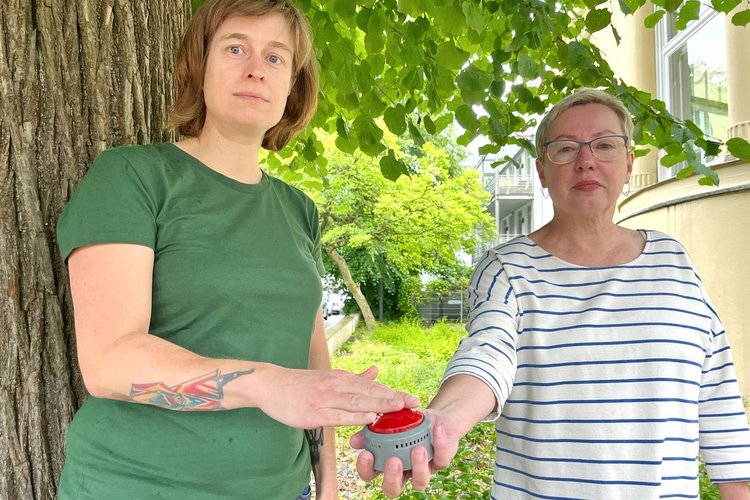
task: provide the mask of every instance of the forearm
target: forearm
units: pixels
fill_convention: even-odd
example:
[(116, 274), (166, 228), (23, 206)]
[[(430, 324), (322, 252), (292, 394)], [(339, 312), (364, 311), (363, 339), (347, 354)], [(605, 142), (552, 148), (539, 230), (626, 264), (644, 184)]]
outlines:
[(306, 430), (305, 433), (310, 449), (311, 462), (316, 485), (316, 498), (320, 500), (325, 499), (338, 499), (338, 488), (335, 441), (335, 427), (326, 427), (313, 430)]
[[(316, 484), (316, 499), (338, 499), (337, 461), (335, 443), (335, 427), (325, 427), (305, 432), (310, 447), (311, 463)], [(311, 341), (309, 364), (310, 369), (331, 370), (330, 356), (325, 335), (324, 321), (321, 312), (317, 318)]]
[(497, 404), (496, 398), (490, 387), (480, 379), (470, 375), (457, 375), (447, 379), (436, 396), (428, 407), (439, 412), (445, 418), (449, 418), (460, 437), (464, 436), (471, 428), (494, 411)]
[(269, 364), (228, 359), (216, 359), (204, 357), (153, 335), (140, 333), (123, 334), (109, 345), (98, 346), (88, 352), (79, 348), (79, 358), (87, 389), (96, 397), (117, 399), (182, 411), (210, 411), (249, 406), (259, 406), (257, 397), (260, 390), (254, 383), (267, 372), (280, 368)]
[(723, 500), (750, 500), (750, 492), (747, 482), (732, 482), (730, 483), (718, 483), (717, 485)]

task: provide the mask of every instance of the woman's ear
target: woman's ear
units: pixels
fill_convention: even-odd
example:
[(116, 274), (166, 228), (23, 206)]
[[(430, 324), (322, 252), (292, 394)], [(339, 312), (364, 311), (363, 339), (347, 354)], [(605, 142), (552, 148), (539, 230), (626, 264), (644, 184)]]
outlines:
[(537, 159), (536, 162), (536, 168), (539, 179), (543, 188), (548, 187), (547, 184), (544, 170), (544, 166), (541, 160)]

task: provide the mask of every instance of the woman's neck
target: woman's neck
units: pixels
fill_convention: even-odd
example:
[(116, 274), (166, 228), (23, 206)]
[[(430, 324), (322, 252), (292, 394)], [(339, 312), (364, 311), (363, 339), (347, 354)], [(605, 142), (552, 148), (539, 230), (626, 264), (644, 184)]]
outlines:
[(559, 258), (568, 262), (584, 266), (610, 266), (623, 264), (634, 260), (642, 251), (645, 245), (645, 241), (640, 233), (616, 225), (610, 221), (580, 219), (575, 221), (562, 221), (554, 217), (549, 223), (528, 236), (542, 248)]
[(261, 143), (256, 141), (245, 143), (232, 140), (217, 132), (204, 129), (199, 136), (190, 138), (177, 142), (177, 146), (196, 158), (210, 168), (236, 181), (248, 184), (255, 184), (260, 182), (262, 177), (258, 157)]

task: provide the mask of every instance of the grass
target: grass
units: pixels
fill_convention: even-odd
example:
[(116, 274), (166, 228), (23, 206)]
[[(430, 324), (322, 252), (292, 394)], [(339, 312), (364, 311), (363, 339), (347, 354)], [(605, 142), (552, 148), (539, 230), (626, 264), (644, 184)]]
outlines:
[[(462, 324), (437, 323), (430, 328), (423, 328), (418, 322), (393, 322), (379, 325), (371, 332), (359, 328), (354, 337), (332, 356), (333, 367), (360, 373), (375, 364), (379, 369), (378, 381), (392, 387), (407, 391), (420, 397), (423, 406), (428, 404), (435, 394), (445, 368), (459, 342), (466, 334)], [(493, 424), (478, 424), (461, 441), (457, 455), (450, 467), (437, 473), (431, 480), (429, 488), (424, 492), (414, 492), (408, 485), (400, 499), (431, 499), (460, 500), (488, 499), (492, 478), (495, 445)], [(386, 498), (380, 491), (379, 478), (369, 484), (352, 479), (346, 485), (347, 478), (340, 478), (341, 489), (351, 493), (343, 498), (381, 500)], [(340, 468), (354, 471), (355, 454), (348, 445), (349, 438), (361, 428), (341, 427), (337, 429), (337, 452)], [(700, 500), (718, 500), (720, 496), (716, 487), (709, 482), (704, 469), (701, 465), (700, 486)]]

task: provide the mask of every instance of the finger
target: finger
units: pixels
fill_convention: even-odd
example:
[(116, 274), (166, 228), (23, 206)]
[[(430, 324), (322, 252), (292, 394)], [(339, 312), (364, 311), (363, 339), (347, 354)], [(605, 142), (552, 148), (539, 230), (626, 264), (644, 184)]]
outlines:
[(329, 408), (320, 410), (315, 421), (315, 425), (310, 428), (323, 426), (326, 427), (349, 426), (363, 426), (372, 422), (377, 418), (377, 413), (372, 411), (351, 411), (339, 408)]
[(374, 470), (374, 456), (368, 451), (362, 451), (358, 456), (356, 462), (356, 470), (360, 477), (367, 483), (371, 481), (380, 473)]
[(378, 374), (378, 368), (374, 365), (358, 375), (369, 380), (375, 380)]
[(434, 425), (432, 434), (433, 446), (433, 466), (437, 469), (442, 469), (448, 466), (457, 452), (458, 446), (458, 439), (450, 434), (443, 424), (439, 422)]
[(383, 473), (382, 490), (384, 494), (390, 498), (394, 498), (400, 495), (406, 482), (403, 471), (403, 465), (400, 459), (395, 457), (390, 457), (385, 464), (385, 469)]
[(350, 437), (349, 442), (351, 447), (355, 449), (364, 449), (364, 431), (359, 431)]
[(427, 452), (423, 446), (415, 446), (411, 452), (412, 468), (411, 472), (413, 488), (417, 491), (423, 491), (429, 484), (431, 474)]

